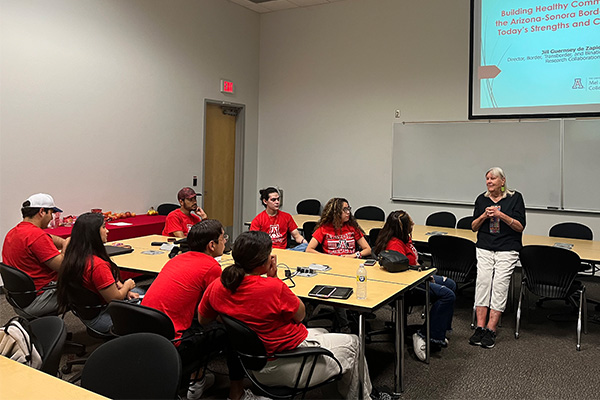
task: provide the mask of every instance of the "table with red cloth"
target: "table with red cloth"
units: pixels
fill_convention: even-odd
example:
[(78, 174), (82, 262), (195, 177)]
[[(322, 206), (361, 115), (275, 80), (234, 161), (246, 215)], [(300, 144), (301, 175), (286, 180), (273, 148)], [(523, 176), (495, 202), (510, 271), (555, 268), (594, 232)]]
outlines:
[[(105, 225), (109, 231), (108, 236), (108, 241), (115, 241), (156, 234), (161, 235), (164, 228), (166, 216), (160, 215), (138, 215), (134, 217), (125, 218), (109, 222)], [(72, 227), (60, 227), (52, 229), (50, 228), (44, 229), (47, 233), (64, 238), (70, 237), (71, 233)], [(132, 225), (119, 226), (113, 224), (122, 222), (129, 223)]]

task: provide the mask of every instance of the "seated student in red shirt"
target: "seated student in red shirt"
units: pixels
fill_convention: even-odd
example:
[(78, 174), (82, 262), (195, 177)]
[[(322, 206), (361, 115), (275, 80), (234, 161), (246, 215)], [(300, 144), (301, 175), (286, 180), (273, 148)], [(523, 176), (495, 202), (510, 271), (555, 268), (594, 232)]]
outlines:
[(259, 191), (260, 195), (260, 201), (266, 209), (257, 215), (253, 220), (250, 227), (250, 231), (261, 231), (266, 233), (270, 236), (273, 243), (273, 248), (286, 249), (288, 245), (287, 238), (289, 232), (298, 245), (292, 248), (296, 251), (305, 251), (307, 243), (303, 236), (299, 233), (298, 228), (294, 220), (290, 214), (283, 211), (279, 210), (280, 200), (280, 195), (277, 189), (273, 187), (269, 187)]
[[(210, 334), (204, 334), (210, 329), (203, 329), (198, 323), (196, 314), (198, 305), (206, 289), (210, 283), (221, 276), (221, 266), (215, 259), (223, 254), (228, 237), (222, 225), (218, 220), (206, 219), (194, 225), (189, 232), (187, 239), (190, 251), (178, 255), (166, 263), (148, 290), (143, 300), (142, 305), (154, 308), (167, 314), (172, 321), (176, 332), (175, 339), (183, 339), (176, 342), (184, 367), (194, 361), (204, 358), (212, 352), (224, 349), (226, 345), (226, 337), (223, 328), (213, 329)], [(214, 382), (215, 378), (213, 374), (206, 373), (196, 382), (196, 375), (192, 376), (192, 382), (188, 389), (187, 399), (198, 399)]]
[(328, 201), (316, 226), (311, 240), (307, 247), (306, 252), (318, 253), (317, 248), (320, 243), (324, 252), (328, 254), (337, 255), (345, 257), (362, 258), (371, 255), (371, 249), (364, 236), (364, 232), (360, 227), (354, 218), (347, 200), (342, 198), (333, 198)]
[[(430, 312), (430, 334), (432, 350), (437, 351), (447, 346), (446, 332), (451, 330), (451, 326), (454, 308), (456, 284), (452, 279), (437, 275), (433, 275), (429, 288), (432, 304)], [(417, 252), (412, 243), (412, 234), (414, 223), (410, 216), (404, 211), (400, 210), (391, 212), (388, 216), (385, 224), (379, 234), (373, 250), (374, 255), (384, 250), (392, 250), (404, 254), (408, 259), (411, 266), (418, 266), (418, 259)], [(418, 360), (426, 361), (425, 325), (419, 331), (413, 334), (413, 348)], [(421, 284), (408, 295), (425, 296), (425, 285)]]
[(186, 237), (191, 227), (202, 220), (207, 219), (207, 216), (203, 209), (198, 207), (197, 202), (197, 198), (198, 194), (190, 187), (184, 187), (179, 191), (177, 196), (180, 206), (180, 208), (173, 211), (168, 214), (165, 221), (165, 226), (161, 235), (168, 236), (174, 236), (180, 238)]
[(21, 210), (23, 221), (8, 232), (5, 238), (2, 251), (2, 260), (5, 264), (19, 269), (31, 277), (38, 292), (37, 296), (30, 305), (24, 308), (25, 317), (56, 314), (58, 309), (55, 283), (64, 258), (60, 250), (64, 251), (68, 245), (69, 241), (56, 236), (50, 235), (43, 231), (52, 219), (53, 212), (63, 212), (55, 204), (53, 198), (47, 194), (40, 193), (30, 196), (23, 204)]
[[(135, 299), (139, 298), (140, 291), (134, 292), (135, 283), (132, 279), (128, 279), (124, 282), (119, 281), (119, 269), (111, 260), (106, 251), (104, 244), (107, 240), (108, 230), (105, 225), (104, 216), (100, 213), (84, 213), (77, 218), (72, 230), (70, 243), (65, 253), (62, 267), (59, 274), (58, 289), (58, 302), (61, 310), (66, 311), (69, 304), (69, 292), (74, 285), (81, 286), (98, 295), (99, 304), (106, 304), (113, 300)], [(99, 332), (108, 333), (112, 325), (112, 321), (105, 307), (93, 320), (87, 321), (88, 325)]]
[[(268, 354), (302, 347), (319, 346), (330, 350), (341, 363), (343, 376), (337, 385), (340, 394), (346, 398), (359, 398), (358, 368), (359, 346), (358, 337), (354, 335), (327, 333), (324, 329), (314, 328), (307, 329), (301, 322), (305, 315), (305, 305), (277, 276), (277, 263), (276, 256), (271, 254), (272, 242), (266, 232), (243, 232), (235, 241), (232, 252), (235, 263), (224, 270), (220, 279), (213, 282), (206, 291), (199, 306), (200, 323), (205, 324), (212, 322), (221, 313), (242, 321), (255, 331), (264, 344)], [(281, 385), (294, 387), (300, 361), (294, 360), (277, 359), (268, 362), (264, 369), (255, 373), (255, 377), (266, 385)], [(319, 383), (339, 372), (339, 368), (333, 359), (325, 358), (317, 363), (311, 383)], [(370, 399), (371, 384), (366, 363), (365, 364), (363, 398)], [(229, 394), (231, 399), (248, 398), (241, 392)]]

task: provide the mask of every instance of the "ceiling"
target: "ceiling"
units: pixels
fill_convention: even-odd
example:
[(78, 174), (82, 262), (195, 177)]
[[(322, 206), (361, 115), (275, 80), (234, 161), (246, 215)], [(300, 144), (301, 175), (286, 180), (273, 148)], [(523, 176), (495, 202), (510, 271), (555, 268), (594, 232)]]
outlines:
[(306, 7), (342, 1), (343, 0), (228, 0), (232, 2), (259, 13), (265, 13), (296, 8)]

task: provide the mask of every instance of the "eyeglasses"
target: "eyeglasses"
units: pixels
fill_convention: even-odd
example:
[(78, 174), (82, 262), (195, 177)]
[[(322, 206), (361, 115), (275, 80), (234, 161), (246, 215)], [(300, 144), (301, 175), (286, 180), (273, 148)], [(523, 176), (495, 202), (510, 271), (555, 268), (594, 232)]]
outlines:
[(350, 206), (348, 207), (344, 207), (342, 210), (342, 212), (346, 213), (350, 213), (352, 209)]

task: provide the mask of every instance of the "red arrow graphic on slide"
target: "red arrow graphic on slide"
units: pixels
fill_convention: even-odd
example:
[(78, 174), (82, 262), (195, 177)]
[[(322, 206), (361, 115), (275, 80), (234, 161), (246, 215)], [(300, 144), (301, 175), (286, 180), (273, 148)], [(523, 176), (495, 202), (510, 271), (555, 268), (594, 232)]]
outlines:
[(501, 71), (497, 66), (493, 65), (490, 65), (486, 66), (480, 66), (478, 69), (478, 73), (479, 79), (488, 79), (495, 78)]

